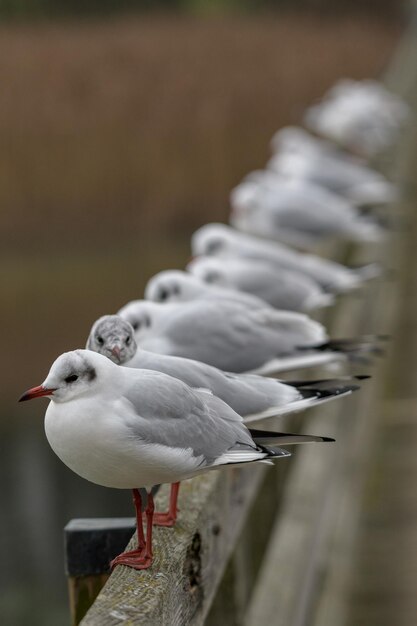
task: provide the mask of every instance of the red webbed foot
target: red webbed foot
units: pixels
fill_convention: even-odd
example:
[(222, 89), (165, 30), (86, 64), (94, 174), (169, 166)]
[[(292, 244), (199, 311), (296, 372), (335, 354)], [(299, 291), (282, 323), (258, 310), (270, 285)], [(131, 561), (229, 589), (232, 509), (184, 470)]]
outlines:
[(152, 555), (147, 554), (145, 549), (143, 548), (122, 553), (114, 559), (112, 561), (110, 565), (112, 570), (118, 565), (123, 565), (137, 570), (141, 570), (149, 568), (152, 565), (153, 559)]
[(174, 515), (169, 511), (162, 513), (155, 513), (153, 517), (153, 525), (157, 526), (166, 527), (172, 527), (175, 525), (177, 517), (176, 512)]

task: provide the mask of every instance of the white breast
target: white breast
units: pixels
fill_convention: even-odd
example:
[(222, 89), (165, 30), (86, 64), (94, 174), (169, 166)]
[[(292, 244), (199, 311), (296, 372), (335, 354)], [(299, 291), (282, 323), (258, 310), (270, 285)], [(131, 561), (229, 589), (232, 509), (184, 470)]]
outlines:
[(150, 487), (156, 484), (176, 482), (191, 476), (195, 473), (202, 459), (194, 456), (191, 449), (180, 449), (144, 441), (132, 433), (123, 419), (123, 403), (118, 401), (100, 406), (88, 399), (80, 399), (75, 402), (59, 404), (51, 401), (45, 416), (45, 430), (48, 441), (55, 453), (69, 468), (82, 477), (92, 482), (103, 486), (126, 489), (145, 487)]

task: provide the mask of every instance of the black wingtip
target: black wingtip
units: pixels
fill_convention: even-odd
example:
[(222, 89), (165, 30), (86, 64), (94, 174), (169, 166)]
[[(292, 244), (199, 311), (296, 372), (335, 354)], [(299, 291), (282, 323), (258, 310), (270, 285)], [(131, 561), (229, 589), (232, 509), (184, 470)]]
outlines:
[(356, 380), (365, 380), (373, 377), (367, 374), (362, 374), (360, 375), (340, 376), (333, 378), (314, 379), (296, 380), (291, 380), (277, 379), (278, 383), (300, 388), (304, 387), (311, 388), (316, 386), (325, 385), (331, 385), (335, 388), (342, 385), (343, 383), (350, 382)]
[(337, 386), (325, 388), (310, 387), (306, 387), (298, 388), (303, 398), (313, 398), (317, 399), (334, 398), (348, 394), (358, 391), (361, 387), (359, 385), (355, 385), (351, 385)]
[(292, 453), (285, 449), (280, 447), (276, 447), (272, 448), (268, 446), (262, 446), (264, 449), (268, 454), (268, 458), (276, 458), (280, 457), (287, 458), (293, 455), (292, 454)]

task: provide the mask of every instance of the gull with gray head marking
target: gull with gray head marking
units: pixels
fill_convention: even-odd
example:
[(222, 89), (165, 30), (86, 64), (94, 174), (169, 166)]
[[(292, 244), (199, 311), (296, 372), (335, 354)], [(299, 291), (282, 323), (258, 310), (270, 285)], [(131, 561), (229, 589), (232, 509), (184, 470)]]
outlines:
[(225, 224), (217, 223), (211, 223), (200, 228), (192, 236), (191, 242), (193, 257), (212, 256), (223, 259), (227, 263), (229, 259), (237, 257), (252, 260), (260, 260), (270, 264), (278, 273), (283, 269), (297, 271), (308, 276), (317, 282), (326, 292), (339, 293), (350, 291), (359, 287), (366, 281), (380, 274), (380, 268), (375, 264), (370, 264), (358, 269), (352, 269), (330, 260), (322, 258), (316, 255), (298, 252), (291, 248), (277, 242), (273, 242), (240, 232)]
[(394, 201), (399, 197), (395, 185), (388, 181), (382, 174), (359, 162), (335, 159), (324, 153), (320, 156), (316, 155), (313, 159), (309, 154), (280, 152), (275, 154), (267, 163), (267, 168), (279, 175), (289, 180), (303, 180), (320, 185), (335, 193), (343, 196), (358, 205), (386, 204)]
[(365, 160), (358, 156), (345, 151), (331, 141), (313, 135), (303, 128), (295, 126), (288, 126), (280, 129), (274, 134), (270, 144), (273, 153), (296, 153), (309, 154), (311, 158), (320, 158), (325, 155), (333, 160), (339, 160), (343, 162), (350, 162), (367, 164)]
[(357, 81), (344, 79), (337, 82), (325, 95), (321, 102), (308, 108), (304, 116), (304, 121), (307, 127), (322, 136), (330, 139), (342, 147), (369, 158), (373, 157), (391, 146), (398, 137), (399, 131), (409, 115), (409, 106), (395, 94), (388, 91), (384, 85), (373, 80), (365, 80)]
[[(333, 441), (323, 437), (248, 430), (239, 415), (223, 402), (206, 390), (193, 389), (179, 380), (159, 372), (119, 367), (102, 355), (86, 350), (78, 350), (60, 355), (53, 364), (44, 382), (39, 386), (28, 390), (19, 400), (24, 401), (39, 397), (48, 397), (51, 401), (45, 414), (45, 432), (52, 449), (67, 466), (80, 476), (94, 483), (108, 487), (133, 490), (138, 524), (138, 548), (113, 559), (112, 566), (123, 565), (144, 570), (152, 564), (152, 521), (154, 510), (152, 486), (163, 483), (174, 483), (226, 465), (240, 465), (260, 461), (266, 462), (289, 454), (285, 450), (269, 448), (275, 445), (319, 441)], [(142, 523), (141, 497), (138, 488), (146, 488), (148, 495), (146, 511), (147, 530), (145, 539)]]
[(101, 353), (117, 364), (132, 368), (149, 369), (161, 372), (179, 379), (193, 388), (206, 388), (225, 402), (243, 418), (246, 424), (272, 417), (284, 415), (309, 408), (336, 398), (349, 394), (359, 387), (354, 383), (355, 378), (313, 381), (303, 381), (299, 383), (286, 382), (250, 374), (234, 374), (220, 370), (205, 363), (181, 357), (153, 353), (142, 349), (136, 343), (132, 326), (116, 314), (100, 317), (93, 325), (87, 343), (87, 349)]
[(332, 294), (324, 292), (323, 288), (312, 278), (298, 271), (282, 269), (278, 272), (274, 266), (267, 261), (242, 257), (234, 257), (228, 258), (226, 263), (221, 257), (209, 256), (201, 256), (193, 259), (187, 266), (187, 271), (209, 285), (238, 290), (254, 295), (277, 309), (306, 312), (334, 304), (335, 299)]
[(324, 326), (301, 313), (276, 310), (268, 306), (262, 309), (254, 309), (242, 303), (221, 299), (164, 304), (142, 300), (131, 301), (117, 313), (134, 327), (136, 342), (142, 349), (161, 354), (179, 356), (200, 361), (229, 372), (269, 375), (282, 371), (309, 367), (352, 358), (375, 351), (374, 338), (329, 341)]
[(160, 272), (151, 278), (146, 285), (144, 294), (146, 300), (157, 302), (183, 302), (200, 299), (204, 300), (219, 299), (225, 299), (243, 303), (255, 308), (264, 308), (266, 303), (254, 295), (220, 286), (210, 285), (196, 277), (182, 270), (165, 270)]
[(379, 242), (385, 237), (386, 232), (372, 215), (363, 215), (355, 205), (347, 199), (313, 182), (300, 178), (286, 179), (278, 175), (271, 176), (271, 172), (266, 172), (267, 181), (260, 173), (257, 180), (250, 179), (244, 180), (231, 192), (231, 210), (230, 223), (239, 230), (303, 248), (311, 248), (324, 239), (334, 238), (365, 242)]

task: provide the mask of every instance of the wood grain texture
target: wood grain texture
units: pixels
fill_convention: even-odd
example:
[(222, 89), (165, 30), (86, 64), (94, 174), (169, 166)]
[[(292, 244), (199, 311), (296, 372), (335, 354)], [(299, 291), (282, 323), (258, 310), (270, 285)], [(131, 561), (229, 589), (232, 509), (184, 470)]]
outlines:
[(219, 472), (213, 472), (183, 483), (179, 500), (180, 513), (176, 527), (172, 529), (155, 528), (155, 543), (154, 564), (150, 569), (140, 572), (124, 567), (117, 567), (81, 624), (85, 626), (115, 626), (121, 624), (155, 626), (167, 625), (202, 624), (210, 606), (255, 494), (262, 481), (267, 466), (256, 465), (244, 468), (229, 468)]
[[(337, 442), (319, 453), (312, 447), (304, 448), (287, 483), (284, 499), (272, 533), (268, 548), (244, 622), (245, 626), (255, 626), (266, 623), (274, 626), (341, 625), (349, 594), (354, 549), (359, 522), (361, 495), (366, 474), (369, 450), (373, 443), (377, 416), (373, 408), (378, 388), (379, 367), (373, 369), (374, 380), (364, 384), (360, 392), (340, 403), (336, 402), (305, 416), (304, 431), (334, 436)], [(384, 282), (377, 281), (369, 284), (360, 297), (352, 294), (340, 300), (338, 305), (326, 322), (332, 336), (345, 337), (387, 330), (389, 307), (383, 306), (383, 300), (386, 295)], [(378, 258), (384, 249), (347, 246), (344, 259), (356, 263), (366, 262), (365, 253)], [(324, 621), (324, 614), (333, 616), (329, 621)], [(361, 371), (359, 365), (351, 369)]]

